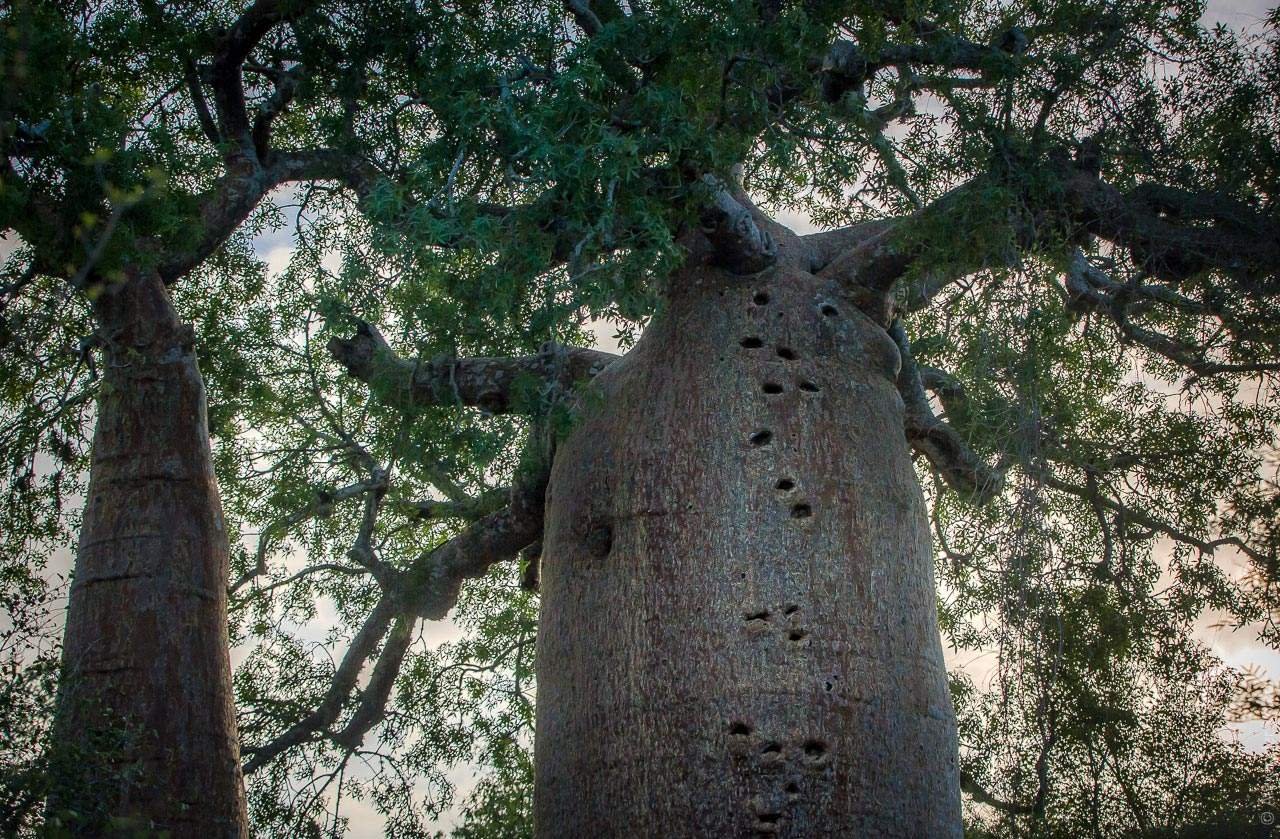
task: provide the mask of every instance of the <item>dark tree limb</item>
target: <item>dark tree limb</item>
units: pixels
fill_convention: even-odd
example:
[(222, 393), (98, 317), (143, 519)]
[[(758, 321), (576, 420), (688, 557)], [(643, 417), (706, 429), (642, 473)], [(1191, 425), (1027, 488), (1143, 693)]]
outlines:
[(808, 249), (811, 272), (817, 274), (830, 266), (838, 257), (862, 247), (894, 227), (900, 221), (894, 217), (863, 222), (845, 227), (806, 235), (800, 237), (802, 244)]
[(275, 81), (275, 90), (267, 100), (260, 105), (254, 117), (251, 133), (255, 151), (260, 160), (268, 158), (271, 132), (274, 121), (285, 111), (295, 96), (301, 82), (303, 70), (300, 66), (280, 74)]
[(1264, 297), (1280, 288), (1276, 275), (1280, 261), (1280, 220), (1211, 193), (1194, 193), (1157, 184), (1142, 184), (1125, 194), (1091, 172), (1074, 168), (1063, 172), (1062, 183), (1068, 205), (1074, 208), (1076, 221), (1092, 234), (1127, 249), (1136, 266), (1149, 275), (1176, 286), (1205, 271), (1216, 271), (1232, 279), (1242, 293)]
[[(1137, 270), (1161, 282), (1139, 284), (1133, 293), (1182, 309), (1207, 309), (1176, 289), (1203, 272), (1216, 272), (1229, 279), (1236, 292), (1257, 299), (1268, 299), (1280, 289), (1280, 220), (1237, 202), (1208, 193), (1194, 193), (1149, 182), (1123, 193), (1081, 163), (1051, 164), (1059, 188), (1021, 195), (1024, 212), (1031, 215), (1012, 219), (1008, 239), (1023, 253), (1080, 241), (1095, 236), (1127, 250)], [(898, 304), (907, 311), (919, 310), (950, 285), (984, 268), (1013, 265), (1017, 253), (994, 253), (920, 271), (921, 259), (932, 258), (912, 229), (917, 223), (963, 230), (969, 223), (973, 195), (996, 183), (986, 174), (958, 186), (911, 215), (883, 219), (804, 238), (820, 255), (823, 274), (837, 277), (849, 285), (887, 293), (913, 270), (918, 277)]]
[(1001, 812), (1013, 815), (1024, 815), (1033, 812), (1033, 806), (1008, 802), (995, 796), (982, 785), (968, 772), (961, 770), (960, 775), (960, 785), (963, 792), (969, 795), (973, 801), (989, 806)]
[[(1280, 361), (1268, 361), (1229, 363), (1213, 361), (1206, 356), (1206, 348), (1178, 340), (1158, 331), (1146, 328), (1133, 322), (1135, 304), (1148, 300), (1157, 300), (1180, 309), (1206, 314), (1209, 308), (1161, 286), (1133, 285), (1118, 283), (1089, 263), (1082, 252), (1077, 251), (1071, 259), (1064, 279), (1066, 292), (1073, 307), (1078, 310), (1096, 312), (1111, 320), (1124, 338), (1149, 349), (1202, 377), (1228, 373), (1260, 373), (1280, 371)], [(1227, 327), (1236, 335), (1238, 330)]]
[(243, 767), (244, 774), (248, 775), (265, 765), (290, 748), (316, 739), (317, 733), (327, 730), (338, 718), (346, 701), (355, 688), (366, 661), (374, 654), (398, 612), (394, 598), (384, 594), (348, 647), (321, 702), (312, 712), (263, 745), (242, 749), (248, 758)]
[(951, 190), (911, 214), (864, 222), (825, 233), (803, 237), (802, 241), (826, 258), (818, 274), (840, 281), (857, 296), (886, 307), (890, 296), (908, 273), (915, 272), (913, 280), (898, 296), (894, 304), (904, 312), (918, 311), (928, 305), (939, 293), (965, 277), (990, 266), (986, 260), (998, 258), (1007, 264), (1011, 254), (967, 254), (961, 259), (923, 261), (929, 257), (922, 238), (913, 235), (916, 225), (947, 225), (961, 230), (969, 221), (973, 194), (989, 186), (986, 178), (978, 177)]
[(545, 493), (549, 472), (549, 468), (531, 472), (517, 479), (512, 490), (509, 505), (503, 510), (490, 514), (434, 550), (420, 556), (406, 574), (409, 581), (406, 599), (410, 611), (429, 620), (441, 620), (456, 603), (464, 580), (483, 576), (495, 563), (514, 560), (522, 550), (539, 539), (542, 531)]
[(232, 157), (256, 157), (249, 115), (247, 110), (242, 72), (245, 60), (272, 28), (288, 19), (304, 13), (315, 4), (315, 0), (256, 0), (241, 15), (219, 40), (210, 71), (210, 79), (222, 137), (233, 144)]
[(334, 734), (332, 740), (350, 750), (357, 749), (363, 741), (364, 736), (386, 717), (386, 706), (406, 655), (413, 641), (416, 618), (400, 614), (389, 634), (375, 664), (369, 681), (362, 692), (357, 707), (342, 729)]
[(735, 195), (727, 184), (708, 174), (703, 180), (712, 190), (711, 200), (702, 212), (703, 231), (715, 250), (717, 261), (733, 273), (743, 275), (755, 274), (773, 265), (777, 258), (777, 247), (769, 233), (758, 224), (748, 199), (743, 195)]
[(888, 332), (898, 346), (902, 361), (897, 383), (905, 407), (905, 432), (911, 447), (925, 458), (952, 489), (970, 497), (977, 503), (984, 503), (1000, 492), (1004, 479), (1003, 471), (989, 466), (973, 451), (954, 428), (934, 414), (921, 380), (920, 371), (911, 353), (909, 342), (901, 321), (895, 321)]
[(862, 88), (879, 70), (890, 67), (918, 66), (949, 71), (964, 71), (988, 75), (1012, 68), (1014, 59), (1025, 52), (1030, 40), (1021, 29), (1015, 27), (1008, 30), (992, 45), (979, 44), (963, 38), (929, 32), (924, 43), (908, 44), (885, 44), (873, 53), (863, 50), (860, 45), (848, 40), (838, 40), (832, 44), (822, 62), (820, 76), (822, 98), (829, 103), (837, 102), (846, 92)]
[(534, 408), (519, 404), (517, 385), (529, 377), (568, 384), (593, 377), (618, 357), (612, 354), (578, 347), (552, 346), (539, 355), (513, 358), (442, 358), (430, 361), (404, 359), (392, 350), (375, 327), (362, 321), (351, 339), (330, 339), (328, 351), (352, 376), (368, 384), (383, 402), (406, 410), (435, 405), (475, 406), (491, 413), (506, 413)]

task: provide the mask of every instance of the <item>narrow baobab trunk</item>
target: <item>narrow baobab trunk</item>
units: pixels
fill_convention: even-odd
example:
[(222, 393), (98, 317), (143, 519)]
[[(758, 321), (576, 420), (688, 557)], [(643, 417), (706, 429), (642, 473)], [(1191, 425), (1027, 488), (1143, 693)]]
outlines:
[(241, 837), (247, 834), (230, 674), (226, 620), (228, 543), (212, 467), (207, 428), (204, 385), (194, 356), (192, 328), (180, 322), (163, 285), (156, 275), (136, 271), (98, 297), (95, 306), (104, 352), (89, 489), (69, 605), (65, 638), (64, 683), (57, 737), (62, 754), (49, 807), (51, 816), (71, 821), (80, 832), (97, 835), (103, 817), (178, 837)]
[(549, 488), (541, 586), (535, 813), (540, 836), (607, 837), (633, 836), (952, 837), (961, 835), (956, 736), (936, 620), (931, 551), (924, 505), (903, 437), (902, 404), (894, 385), (899, 353), (884, 329), (857, 309), (835, 283), (814, 276), (796, 238), (782, 233), (778, 266), (748, 278), (697, 265), (672, 278), (667, 305), (634, 350), (595, 379), (604, 397), (586, 400), (583, 419), (559, 449)]

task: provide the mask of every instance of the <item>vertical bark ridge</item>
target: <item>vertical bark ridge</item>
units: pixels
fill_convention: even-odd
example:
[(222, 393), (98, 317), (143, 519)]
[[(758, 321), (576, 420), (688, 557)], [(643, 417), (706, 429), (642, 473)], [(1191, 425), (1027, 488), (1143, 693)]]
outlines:
[(99, 836), (107, 820), (181, 836), (244, 837), (247, 831), (228, 653), (227, 608), (228, 540), (214, 477), (208, 437), (204, 384), (195, 359), (192, 328), (180, 322), (158, 275), (137, 271), (98, 298), (96, 312), (105, 349), (89, 488), (68, 611), (57, 740), (62, 752), (48, 811), (80, 834)]
[(549, 490), (542, 565), (535, 813), (539, 836), (960, 836), (955, 726), (937, 627), (931, 551), (923, 501), (902, 434), (902, 404), (893, 383), (899, 360), (895, 345), (835, 285), (799, 269), (784, 245), (779, 266), (747, 280), (711, 268), (693, 268), (672, 279), (672, 297), (636, 348), (595, 380), (605, 393), (559, 448)]

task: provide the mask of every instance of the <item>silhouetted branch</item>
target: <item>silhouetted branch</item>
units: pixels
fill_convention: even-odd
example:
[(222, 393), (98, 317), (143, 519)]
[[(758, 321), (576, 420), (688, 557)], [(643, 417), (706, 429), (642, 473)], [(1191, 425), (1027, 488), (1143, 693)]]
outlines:
[(352, 376), (368, 384), (383, 402), (405, 410), (434, 405), (455, 405), (477, 407), (494, 414), (531, 409), (536, 406), (519, 404), (517, 386), (522, 381), (531, 378), (568, 384), (593, 377), (616, 359), (615, 355), (585, 348), (551, 345), (538, 355), (522, 357), (439, 358), (429, 361), (403, 358), (393, 351), (375, 327), (362, 321), (351, 339), (330, 339), (328, 351)]
[(919, 369), (911, 353), (908, 339), (900, 321), (895, 321), (888, 332), (898, 346), (903, 363), (896, 383), (905, 407), (905, 429), (908, 440), (914, 450), (925, 457), (952, 489), (972, 497), (975, 502), (984, 503), (996, 495), (1003, 486), (1003, 471), (991, 468), (975, 453), (953, 428), (934, 414), (921, 380)]

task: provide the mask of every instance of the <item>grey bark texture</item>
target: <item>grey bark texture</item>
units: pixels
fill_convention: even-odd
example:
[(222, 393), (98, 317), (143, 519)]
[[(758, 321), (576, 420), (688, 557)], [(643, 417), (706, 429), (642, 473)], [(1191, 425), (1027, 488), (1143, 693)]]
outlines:
[(846, 286), (809, 274), (813, 256), (793, 234), (769, 224), (779, 251), (775, 266), (751, 277), (737, 276), (696, 254), (672, 280), (666, 305), (633, 350), (594, 379), (602, 398), (585, 398), (581, 420), (557, 450), (548, 491), (541, 568), (542, 611), (539, 628), (535, 816), (538, 837), (711, 836), (959, 837), (961, 833), (956, 731), (937, 625), (931, 549), (924, 503), (903, 435), (903, 404), (894, 383), (900, 356), (886, 330), (859, 310)]
[(180, 321), (158, 274), (135, 272), (121, 286), (110, 288), (95, 302), (104, 357), (88, 495), (67, 614), (63, 683), (55, 740), (62, 752), (48, 811), (82, 835), (102, 835), (103, 824), (83, 821), (90, 814), (109, 815), (119, 824), (179, 837), (244, 837), (248, 836), (228, 652), (227, 605), (228, 542), (210, 455), (204, 384), (196, 362), (191, 328)]

